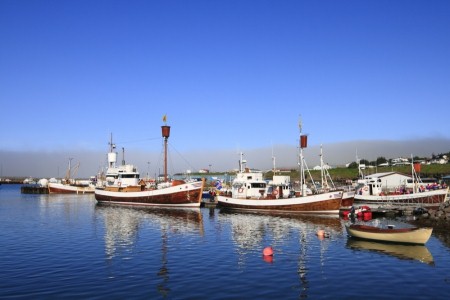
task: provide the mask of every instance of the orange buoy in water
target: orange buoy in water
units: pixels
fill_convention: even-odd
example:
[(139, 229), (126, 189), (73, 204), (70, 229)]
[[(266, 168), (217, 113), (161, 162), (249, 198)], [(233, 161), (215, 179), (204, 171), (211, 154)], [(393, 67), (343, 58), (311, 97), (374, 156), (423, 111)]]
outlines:
[(318, 230), (317, 235), (320, 237), (324, 237), (325, 235), (325, 234), (324, 230)]
[(264, 248), (263, 253), (264, 256), (273, 256), (273, 248), (271, 246), (267, 246), (269, 247)]

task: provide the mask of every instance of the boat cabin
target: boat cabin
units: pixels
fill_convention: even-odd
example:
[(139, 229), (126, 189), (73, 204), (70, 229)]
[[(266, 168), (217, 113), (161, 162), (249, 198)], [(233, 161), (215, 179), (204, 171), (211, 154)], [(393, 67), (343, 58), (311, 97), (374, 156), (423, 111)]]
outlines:
[(117, 167), (108, 168), (106, 175), (106, 187), (113, 186), (125, 187), (128, 186), (135, 186), (139, 185), (140, 179), (140, 175), (137, 171), (137, 168), (132, 165), (128, 164)]
[(295, 192), (292, 185), (290, 181), (290, 176), (288, 176), (274, 175), (272, 181), (269, 181), (267, 193), (272, 195), (276, 198), (288, 198), (293, 197), (295, 196)]
[(244, 172), (238, 173), (236, 178), (233, 180), (232, 187), (232, 193), (233, 197), (238, 198), (260, 198), (264, 197), (267, 193), (267, 182), (264, 180), (262, 172), (251, 172), (247, 170)]
[(358, 185), (356, 189), (357, 194), (362, 195), (379, 195), (382, 193), (403, 192), (401, 191), (405, 189), (405, 182), (412, 177), (395, 172), (386, 172), (382, 173), (377, 173), (368, 175), (363, 179), (358, 180)]

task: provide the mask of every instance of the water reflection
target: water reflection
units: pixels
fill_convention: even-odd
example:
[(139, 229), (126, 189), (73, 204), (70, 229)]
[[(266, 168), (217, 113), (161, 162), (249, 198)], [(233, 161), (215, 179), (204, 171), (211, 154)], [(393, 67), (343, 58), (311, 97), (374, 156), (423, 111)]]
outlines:
[(165, 250), (163, 241), (167, 239), (167, 232), (184, 234), (187, 233), (198, 233), (203, 236), (203, 225), (201, 213), (199, 209), (190, 209), (146, 208), (107, 206), (97, 204), (96, 209), (103, 217), (105, 228), (105, 251), (108, 258), (112, 258), (123, 250), (129, 250), (135, 243), (138, 234), (139, 228), (143, 222), (150, 223), (160, 228), (163, 242), (163, 250)]
[(434, 260), (432, 255), (426, 246), (422, 245), (409, 245), (379, 242), (362, 240), (353, 238), (349, 238), (347, 242), (347, 248), (355, 249), (365, 251), (371, 251), (388, 255), (393, 256), (400, 259), (407, 260), (416, 260), (426, 264), (434, 266)]
[(263, 241), (270, 237), (275, 244), (281, 244), (293, 235), (299, 232), (306, 239), (316, 235), (317, 231), (321, 229), (325, 230), (330, 235), (342, 233), (343, 229), (341, 222), (338, 216), (301, 215), (294, 215), (273, 213), (267, 214), (244, 212), (234, 212), (226, 210), (221, 210), (219, 216), (219, 221), (230, 223), (232, 233), (232, 237), (237, 247), (243, 250), (252, 250), (261, 246)]
[(105, 252), (108, 260), (112, 260), (116, 256), (122, 255), (125, 252), (132, 251), (137, 239), (140, 227), (150, 224), (160, 229), (161, 236), (160, 265), (156, 275), (160, 280), (156, 286), (158, 293), (166, 299), (170, 291), (169, 284), (168, 254), (169, 250), (169, 236), (172, 234), (182, 234), (195, 233), (200, 235), (204, 234), (202, 215), (200, 209), (191, 209), (145, 208), (106, 206), (98, 204), (95, 209), (103, 216), (105, 227)]
[[(257, 249), (262, 251), (264, 247), (263, 243), (271, 242), (275, 249), (282, 249), (285, 244), (289, 243), (293, 240), (297, 240), (299, 245), (297, 273), (299, 277), (299, 282), (300, 298), (307, 297), (309, 287), (308, 274), (308, 257), (310, 256), (309, 251), (316, 251), (316, 249), (312, 250), (318, 243), (320, 248), (320, 255), (321, 265), (325, 260), (325, 253), (331, 240), (336, 239), (338, 235), (342, 235), (343, 227), (339, 216), (327, 215), (322, 216), (318, 215), (297, 215), (278, 213), (266, 213), (236, 212), (225, 210), (221, 210), (219, 216), (219, 221), (229, 223), (231, 227), (232, 238), (236, 246), (239, 257), (239, 264), (244, 265), (246, 254)], [(318, 230), (324, 230), (327, 234), (327, 238), (320, 239), (317, 235)], [(273, 259), (262, 258), (267, 262), (274, 263)]]

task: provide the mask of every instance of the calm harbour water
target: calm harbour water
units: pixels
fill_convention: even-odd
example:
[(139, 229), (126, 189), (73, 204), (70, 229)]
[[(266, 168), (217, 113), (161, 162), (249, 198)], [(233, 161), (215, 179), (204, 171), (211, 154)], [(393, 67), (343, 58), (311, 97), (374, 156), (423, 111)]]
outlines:
[[(348, 239), (345, 233), (343, 219), (326, 217), (296, 217), (224, 212), (217, 209), (139, 209), (97, 205), (93, 195), (29, 195), (20, 193), (20, 185), (0, 185), (0, 299), (268, 299), (341, 299), (353, 297), (368, 299), (450, 299), (450, 249), (433, 234), (426, 246), (401, 246)], [(273, 261), (262, 257), (263, 248), (270, 245), (274, 248)], [(331, 237), (320, 240), (316, 235), (317, 229), (325, 229)]]

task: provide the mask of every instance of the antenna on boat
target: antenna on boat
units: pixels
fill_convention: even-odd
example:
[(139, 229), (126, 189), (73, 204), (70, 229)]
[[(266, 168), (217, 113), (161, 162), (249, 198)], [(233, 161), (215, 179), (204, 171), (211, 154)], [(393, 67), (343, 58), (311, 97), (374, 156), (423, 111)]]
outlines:
[(276, 169), (276, 159), (274, 155), (273, 144), (272, 147), (272, 155), (273, 171), (273, 175), (275, 175)]
[(246, 162), (243, 158), (244, 153), (242, 152), (240, 152), (239, 168), (239, 172), (242, 173), (244, 172), (244, 165)]
[(74, 159), (70, 157), (69, 159), (68, 166), (67, 174), (66, 176), (66, 180), (70, 180), (71, 176), (71, 161)]
[[(323, 161), (323, 150), (322, 145), (321, 143), (320, 150), (320, 159), (321, 171), (322, 181), (321, 185), (323, 189), (324, 188), (329, 189), (330, 187), (335, 188), (335, 186), (327, 167), (326, 166)], [(331, 185), (329, 185), (328, 180), (329, 179), (331, 183)]]
[(168, 126), (166, 125), (167, 117), (165, 114), (163, 117), (163, 121), (165, 125), (161, 126), (162, 130), (162, 136), (164, 139), (164, 181), (167, 182), (167, 142), (170, 135), (170, 126)]
[(362, 178), (362, 180), (365, 179), (364, 172), (363, 174), (361, 165), (360, 161), (362, 161), (358, 158), (357, 149), (356, 150), (356, 162), (358, 165), (358, 172), (361, 180)]
[(325, 184), (326, 186), (327, 189), (328, 187), (327, 178), (325, 176), (324, 171), (323, 154), (323, 148), (321, 143), (320, 148), (320, 158), (321, 176), (321, 186), (323, 189)]
[(113, 151), (115, 151), (116, 146), (113, 142), (113, 139), (112, 134), (111, 132), (109, 146), (110, 146), (110, 150), (108, 154), (108, 167), (110, 168), (114, 168), (116, 167), (115, 164), (117, 160), (117, 154)]

